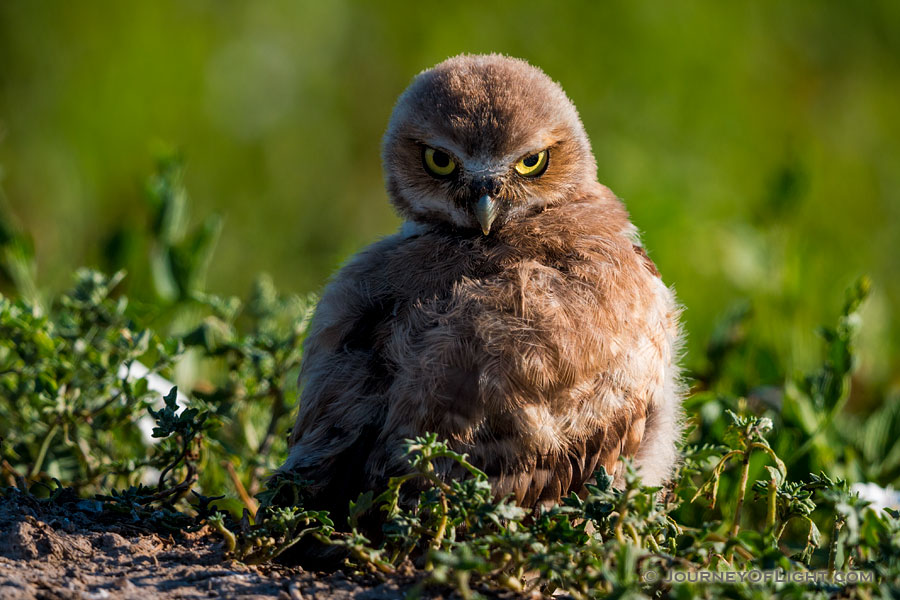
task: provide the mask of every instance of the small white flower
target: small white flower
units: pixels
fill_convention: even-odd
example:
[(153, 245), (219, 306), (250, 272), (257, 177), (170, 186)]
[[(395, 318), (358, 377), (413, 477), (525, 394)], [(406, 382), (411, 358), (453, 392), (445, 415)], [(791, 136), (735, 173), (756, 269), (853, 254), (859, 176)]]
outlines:
[(858, 493), (861, 498), (870, 502), (873, 509), (878, 510), (882, 510), (886, 508), (900, 509), (900, 492), (893, 489), (890, 485), (884, 488), (874, 483), (856, 483), (851, 486), (851, 492)]

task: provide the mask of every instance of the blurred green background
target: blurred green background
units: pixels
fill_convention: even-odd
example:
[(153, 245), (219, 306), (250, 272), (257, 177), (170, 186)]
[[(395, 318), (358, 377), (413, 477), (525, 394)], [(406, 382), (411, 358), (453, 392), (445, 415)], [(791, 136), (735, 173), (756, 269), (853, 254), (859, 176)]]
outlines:
[(679, 2), (487, 3), (154, 1), (80, 3), (7, 1), (0, 3), (0, 236), (17, 228), (28, 234), (36, 256), (38, 285), (47, 292), (66, 287), (76, 265), (130, 269), (129, 294), (152, 301), (146, 232), (154, 211), (142, 188), (158, 154), (176, 151), (186, 158), (185, 178), (194, 224), (215, 213), (225, 220), (206, 286), (212, 292), (243, 295), (259, 271), (270, 271), (279, 288), (302, 293), (319, 290), (331, 272), (353, 252), (399, 226), (382, 188), (379, 143), (395, 99), (417, 72), (459, 52), (502, 52), (528, 59), (561, 83), (580, 110), (597, 158), (600, 179), (625, 200), (652, 256), (686, 308), (688, 364), (700, 369), (705, 342), (722, 316), (745, 300), (754, 312), (752, 334), (774, 361), (800, 369), (819, 359), (816, 324), (835, 321), (845, 288), (862, 273), (871, 274), (875, 289), (865, 309), (855, 403), (859, 409), (900, 387), (900, 325), (896, 309), (900, 290), (900, 49), (900, 2)]

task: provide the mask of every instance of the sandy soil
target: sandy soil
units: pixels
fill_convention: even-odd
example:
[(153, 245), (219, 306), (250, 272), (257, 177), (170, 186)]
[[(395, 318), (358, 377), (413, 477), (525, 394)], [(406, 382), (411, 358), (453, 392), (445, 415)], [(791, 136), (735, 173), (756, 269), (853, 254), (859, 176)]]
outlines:
[[(203, 531), (174, 536), (145, 532), (138, 523), (113, 522), (99, 510), (99, 503), (89, 500), (57, 505), (40, 502), (22, 495), (0, 498), (0, 599), (76, 599), (80, 600), (125, 599), (151, 600), (164, 599), (253, 598), (297, 600), (301, 598), (348, 598), (387, 599), (402, 598), (415, 583), (414, 576), (385, 581), (349, 576), (340, 572), (331, 574), (307, 572), (301, 569), (278, 566), (249, 566), (225, 558), (222, 544), (217, 537)], [(425, 596), (436, 598), (447, 596), (445, 591), (430, 589)]]

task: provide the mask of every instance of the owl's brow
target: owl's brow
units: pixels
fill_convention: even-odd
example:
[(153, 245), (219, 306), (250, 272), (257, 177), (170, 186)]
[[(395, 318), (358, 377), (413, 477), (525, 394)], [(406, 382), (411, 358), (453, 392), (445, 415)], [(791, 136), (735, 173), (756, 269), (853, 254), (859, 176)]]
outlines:
[(532, 155), (546, 150), (548, 151), (557, 148), (563, 144), (565, 140), (554, 136), (543, 136), (540, 141), (522, 146), (532, 148), (523, 153), (516, 155), (513, 161), (516, 162)]
[(450, 155), (455, 159), (459, 160), (466, 155), (462, 149), (451, 141), (445, 138), (418, 138), (410, 137), (408, 140), (418, 145), (435, 149)]
[(521, 150), (507, 154), (497, 159), (490, 157), (480, 157), (476, 159), (463, 160), (463, 165), (467, 172), (475, 174), (489, 174), (503, 172), (509, 169), (510, 166), (523, 159), (543, 151), (549, 151), (560, 146), (564, 142), (560, 138), (545, 145), (532, 144), (522, 147), (528, 147), (532, 148), (523, 153)]

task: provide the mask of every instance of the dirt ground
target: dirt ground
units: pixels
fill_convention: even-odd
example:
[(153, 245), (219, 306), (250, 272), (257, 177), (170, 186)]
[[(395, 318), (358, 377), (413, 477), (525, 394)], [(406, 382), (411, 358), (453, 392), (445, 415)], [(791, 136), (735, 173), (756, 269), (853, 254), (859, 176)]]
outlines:
[[(387, 599), (403, 598), (416, 583), (414, 576), (388, 581), (349, 576), (340, 572), (331, 574), (306, 572), (302, 569), (279, 566), (249, 566), (225, 558), (222, 544), (217, 537), (203, 532), (173, 536), (141, 531), (140, 524), (109, 522), (100, 515), (97, 502), (88, 500), (61, 505), (38, 502), (21, 495), (13, 498), (0, 496), (0, 600), (26, 599), (131, 600), (234, 598), (284, 599), (345, 598)], [(449, 597), (445, 591), (430, 588), (425, 595), (432, 598)]]

